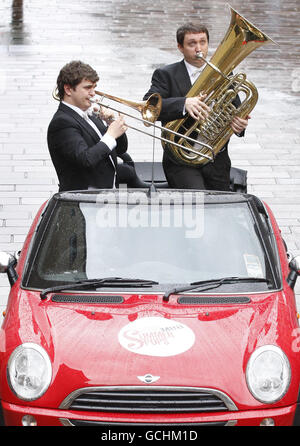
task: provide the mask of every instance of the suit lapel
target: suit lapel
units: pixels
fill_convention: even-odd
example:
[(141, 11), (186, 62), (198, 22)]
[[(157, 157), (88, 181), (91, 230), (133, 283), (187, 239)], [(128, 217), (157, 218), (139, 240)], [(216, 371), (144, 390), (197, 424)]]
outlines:
[(107, 129), (107, 128), (103, 122), (103, 121), (98, 118), (94, 115), (90, 115), (89, 117), (97, 127), (100, 131), (102, 135), (104, 135)]
[[(95, 115), (91, 115), (90, 118), (100, 131), (103, 136), (106, 133), (107, 129), (107, 128), (101, 119), (97, 118)], [(116, 168), (117, 165), (117, 156), (115, 150), (113, 150), (110, 156)]]
[[(95, 142), (95, 143), (99, 142), (99, 136), (95, 131), (88, 123), (85, 119), (81, 117), (78, 113), (69, 107), (64, 104), (60, 103), (59, 108), (59, 110), (67, 113), (73, 117), (80, 125), (84, 130), (88, 132)], [(104, 135), (107, 129), (103, 122), (100, 119), (93, 115), (91, 115), (90, 118), (97, 127), (101, 133), (103, 135)], [(117, 170), (117, 158), (116, 151), (112, 150), (110, 157), (114, 165), (116, 170)]]
[[(73, 117), (88, 134), (92, 137), (95, 142), (95, 143), (99, 141), (99, 137), (98, 135), (93, 128), (89, 125), (87, 121), (79, 115), (76, 111), (69, 107), (64, 104), (60, 103), (59, 108), (59, 110), (65, 112)], [(93, 118), (95, 119), (92, 119), (95, 124), (99, 129), (102, 135), (106, 132), (104, 124), (97, 118)]]
[(182, 60), (177, 66), (174, 78), (175, 83), (176, 82), (178, 89), (182, 96), (186, 96), (187, 93), (190, 89), (192, 85), (190, 79), (188, 72), (185, 65), (184, 60)]

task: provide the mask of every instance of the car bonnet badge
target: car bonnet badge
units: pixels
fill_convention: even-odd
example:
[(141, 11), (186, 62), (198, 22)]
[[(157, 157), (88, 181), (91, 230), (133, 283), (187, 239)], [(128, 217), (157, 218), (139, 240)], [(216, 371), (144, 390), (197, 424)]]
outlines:
[(150, 374), (147, 374), (143, 376), (137, 376), (138, 379), (143, 382), (148, 384), (151, 383), (155, 382), (161, 377), (159, 376), (154, 376)]

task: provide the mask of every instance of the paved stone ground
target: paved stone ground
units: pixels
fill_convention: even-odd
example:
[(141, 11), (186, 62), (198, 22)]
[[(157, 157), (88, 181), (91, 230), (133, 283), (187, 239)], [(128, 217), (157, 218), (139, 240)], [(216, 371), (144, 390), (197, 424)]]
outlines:
[[(92, 65), (100, 74), (99, 90), (139, 102), (148, 88), (154, 68), (180, 59), (175, 40), (175, 29), (185, 21), (201, 19), (208, 25), (211, 33), (210, 55), (214, 51), (227, 30), (230, 18), (229, 10), (224, 0), (168, 0), (163, 2), (159, 0), (51, 0), (0, 0), (0, 93), (0, 249), (12, 252), (21, 248), (25, 235), (40, 204), (57, 191), (57, 179), (49, 157), (46, 142), (47, 126), (58, 104), (51, 97), (59, 69), (69, 60), (80, 59)], [(239, 71), (244, 69), (259, 91), (260, 97), (244, 139), (232, 137), (230, 147), (231, 157), (234, 165), (248, 170), (249, 191), (264, 199), (271, 207), (278, 221), (290, 250), (295, 254), (300, 254), (300, 103), (300, 0), (232, 0), (232, 6), (276, 41), (278, 45), (269, 44), (255, 51), (240, 64)], [(136, 161), (152, 160), (152, 139), (129, 130), (130, 152)], [(0, 275), (0, 307), (4, 310), (9, 288), (6, 276)], [(158, 141), (155, 148), (155, 160), (161, 160), (162, 150)], [(300, 299), (300, 280), (296, 288), (298, 304)]]

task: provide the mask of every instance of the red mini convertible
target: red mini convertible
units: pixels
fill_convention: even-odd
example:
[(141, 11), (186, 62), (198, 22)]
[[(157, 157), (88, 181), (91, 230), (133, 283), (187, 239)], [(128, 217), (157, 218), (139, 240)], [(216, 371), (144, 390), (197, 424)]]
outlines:
[(40, 426), (158, 426), (247, 425), (300, 425), (300, 419), (300, 332), (294, 292), (300, 261), (289, 255), (271, 210), (255, 196), (249, 194), (174, 190), (118, 190), (68, 192), (56, 194), (39, 210), (18, 257), (0, 252), (0, 271), (8, 274), (11, 289), (0, 333), (0, 403), (2, 423), (7, 426), (35, 425)]

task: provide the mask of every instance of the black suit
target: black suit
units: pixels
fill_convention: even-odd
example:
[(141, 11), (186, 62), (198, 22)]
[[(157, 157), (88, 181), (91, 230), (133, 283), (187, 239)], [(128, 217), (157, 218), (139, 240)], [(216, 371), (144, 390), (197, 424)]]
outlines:
[[(81, 117), (78, 113), (61, 102), (57, 111), (54, 115), (49, 125), (47, 134), (48, 146), (52, 161), (56, 170), (59, 181), (59, 191), (86, 189), (90, 186), (98, 188), (112, 188), (115, 171), (112, 161), (117, 167), (117, 155), (126, 152), (127, 148), (127, 138), (125, 134), (117, 139), (117, 147), (111, 151), (105, 143), (100, 141), (98, 135), (85, 119)], [(91, 118), (103, 136), (107, 129), (101, 120), (91, 115)]]
[[(199, 167), (180, 165), (168, 150), (164, 150), (163, 161), (163, 168), (170, 187), (177, 188), (188, 188), (219, 190), (229, 190), (230, 180), (230, 172), (231, 162), (227, 151), (228, 142), (216, 157), (215, 161)], [(159, 118), (162, 122), (162, 125), (170, 121), (183, 118), (183, 113), (186, 96), (192, 85), (183, 59), (182, 61), (157, 69), (153, 72), (151, 87), (144, 97), (144, 99), (148, 98), (152, 93), (159, 93), (162, 97), (162, 109)], [(239, 105), (240, 101), (238, 97), (232, 102), (235, 106)]]

